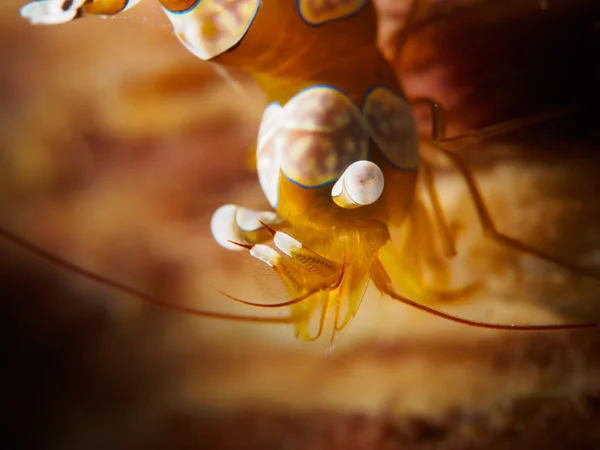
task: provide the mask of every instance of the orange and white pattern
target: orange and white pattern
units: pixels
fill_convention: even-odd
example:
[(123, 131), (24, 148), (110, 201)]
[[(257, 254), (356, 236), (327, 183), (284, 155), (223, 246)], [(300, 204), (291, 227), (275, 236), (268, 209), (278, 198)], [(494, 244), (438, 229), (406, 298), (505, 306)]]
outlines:
[(365, 100), (363, 108), (363, 113), (369, 128), (369, 133), (379, 149), (392, 165), (398, 168), (407, 170), (414, 169), (418, 166), (419, 159), (418, 148), (419, 141), (410, 105), (404, 98), (383, 87), (376, 87), (370, 91)]
[(275, 144), (281, 151), (281, 168), (286, 177), (303, 187), (318, 187), (338, 179), (349, 165), (367, 157), (369, 140), (366, 126), (359, 110), (345, 94), (329, 86), (315, 86), (301, 92), (291, 99), (284, 107), (282, 120), (275, 137)]
[[(204, 60), (212, 59), (230, 49), (240, 42), (253, 22), (262, 0), (231, 0), (226, 2), (211, 0), (203, 0), (184, 13), (171, 10), (167, 7), (163, 6), (167, 15), (172, 23), (176, 35), (189, 51)], [(163, 0), (163, 5), (176, 2)]]

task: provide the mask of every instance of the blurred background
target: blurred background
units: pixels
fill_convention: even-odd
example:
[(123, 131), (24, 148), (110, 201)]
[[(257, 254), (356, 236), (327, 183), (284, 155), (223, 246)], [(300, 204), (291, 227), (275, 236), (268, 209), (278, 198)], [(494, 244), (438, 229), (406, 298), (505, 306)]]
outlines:
[[(1, 352), (2, 439), (12, 448), (61, 449), (303, 449), (596, 448), (600, 446), (599, 331), (542, 333), (492, 332), (448, 323), (394, 303), (369, 289), (358, 315), (329, 351), (326, 343), (296, 343), (290, 327), (204, 320), (161, 309), (61, 270), (2, 240), (0, 244)], [(247, 161), (265, 102), (260, 90), (244, 74), (222, 72), (190, 55), (179, 45), (157, 3), (149, 0), (113, 19), (91, 18), (56, 27), (33, 27), (19, 17), (20, 0), (4, 0), (0, 6), (0, 225), (77, 264), (171, 302), (221, 311), (257, 313), (220, 297), (214, 287), (244, 294), (245, 300), (260, 301), (274, 280), (267, 270), (238, 254), (225, 251), (213, 242), (208, 225), (213, 211), (227, 202), (262, 209), (268, 206)], [(473, 168), (500, 230), (576, 262), (600, 269), (600, 131), (598, 127), (600, 8), (595, 0), (428, 0), (397, 66), (410, 96), (436, 96), (449, 110), (451, 134), (567, 105), (577, 107), (572, 115), (458, 150)], [(459, 255), (452, 266), (457, 279), (485, 278), (487, 289), (465, 303), (447, 305), (446, 310), (472, 319), (508, 323), (558, 323), (564, 321), (600, 321), (600, 284), (497, 246), (483, 237), (460, 177), (440, 160), (438, 186), (450, 221), (459, 238)], [(391, 57), (409, 1), (379, 0), (382, 49)], [(422, 129), (429, 128), (427, 115), (416, 110)]]

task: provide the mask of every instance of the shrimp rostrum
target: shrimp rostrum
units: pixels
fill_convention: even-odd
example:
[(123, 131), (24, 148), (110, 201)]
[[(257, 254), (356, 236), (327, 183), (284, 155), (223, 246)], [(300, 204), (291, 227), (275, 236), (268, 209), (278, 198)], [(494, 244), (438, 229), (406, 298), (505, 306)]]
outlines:
[[(292, 323), (299, 339), (313, 340), (321, 336), (328, 315), (333, 315), (334, 333), (345, 327), (358, 311), (366, 286), (371, 280), (381, 293), (406, 304), (463, 324), (490, 328), (532, 330), (596, 326), (592, 324), (540, 325), (505, 325), (476, 322), (447, 314), (431, 306), (449, 298), (465, 298), (478, 289), (478, 283), (452, 289), (445, 259), (456, 253), (435, 190), (430, 163), (419, 154), (420, 139), (410, 105), (393, 69), (378, 48), (376, 12), (371, 0), (159, 0), (181, 43), (198, 58), (251, 73), (267, 94), (268, 104), (264, 112), (257, 139), (256, 158), (259, 182), (273, 210), (257, 211), (234, 205), (224, 205), (213, 214), (211, 227), (215, 240), (226, 249), (248, 252), (271, 267), (282, 280), (291, 300), (267, 307), (290, 307), (290, 315), (284, 318), (240, 316), (197, 311), (198, 315), (253, 321)], [(503, 245), (538, 256), (586, 276), (600, 278), (598, 274), (528, 246), (497, 232), (466, 164), (446, 148), (442, 116), (436, 112), (430, 145), (450, 159), (465, 179), (486, 234)], [(23, 6), (22, 15), (34, 23), (55, 24), (91, 15), (115, 15), (136, 4), (140, 0), (44, 0)], [(422, 182), (433, 208), (428, 208), (419, 194)], [(439, 104), (423, 99), (434, 112), (440, 111)], [(229, 297), (250, 306), (256, 304)], [(319, 328), (310, 326), (315, 319)]]

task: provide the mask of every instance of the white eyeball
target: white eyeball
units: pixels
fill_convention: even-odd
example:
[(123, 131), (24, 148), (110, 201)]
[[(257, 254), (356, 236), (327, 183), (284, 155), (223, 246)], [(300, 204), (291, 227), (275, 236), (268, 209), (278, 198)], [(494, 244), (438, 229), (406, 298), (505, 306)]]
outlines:
[(344, 208), (355, 208), (371, 204), (378, 200), (383, 191), (384, 185), (384, 177), (380, 168), (375, 164), (369, 161), (357, 161), (349, 166), (332, 188), (332, 197), (335, 203)]

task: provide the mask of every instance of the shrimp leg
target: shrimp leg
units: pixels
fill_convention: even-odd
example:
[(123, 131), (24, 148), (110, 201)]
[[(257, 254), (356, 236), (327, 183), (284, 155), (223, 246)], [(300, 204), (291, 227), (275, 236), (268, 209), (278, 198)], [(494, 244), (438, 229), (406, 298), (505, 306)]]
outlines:
[(434, 215), (435, 224), (440, 231), (442, 236), (442, 242), (444, 253), (447, 258), (452, 258), (457, 255), (454, 240), (451, 232), (446, 220), (444, 213), (435, 185), (435, 175), (430, 163), (422, 157), (421, 159), (421, 166), (426, 189), (431, 202)]
[(379, 291), (397, 301), (406, 305), (441, 318), (450, 321), (474, 327), (481, 328), (501, 330), (522, 331), (552, 331), (570, 329), (597, 328), (600, 324), (596, 322), (568, 324), (551, 324), (529, 325), (503, 324), (476, 321), (453, 315), (417, 302), (401, 295), (395, 291), (391, 280), (380, 261), (376, 258), (371, 267), (371, 277), (375, 285)]
[(528, 254), (549, 262), (580, 275), (600, 280), (600, 273), (538, 249), (498, 231), (475, 179), (468, 166), (459, 155), (447, 149), (446, 144), (451, 143), (469, 144), (478, 142), (486, 138), (516, 130), (562, 115), (566, 114), (566, 110), (539, 114), (503, 123), (450, 138), (445, 137), (445, 113), (442, 107), (431, 99), (422, 99), (418, 101), (428, 103), (432, 110), (432, 129), (433, 149), (447, 157), (463, 177), (476, 210), (481, 225), (485, 235), (499, 244), (505, 247)]
[(494, 137), (503, 135), (551, 120), (570, 115), (574, 112), (572, 108), (567, 107), (545, 111), (541, 113), (529, 115), (525, 117), (504, 122), (461, 134), (456, 136), (447, 137), (446, 133), (447, 113), (444, 107), (436, 100), (428, 97), (419, 97), (411, 101), (411, 106), (423, 105), (427, 106), (430, 110), (432, 121), (431, 138), (436, 145), (444, 147), (447, 151), (449, 148), (456, 149), (466, 146), (475, 144)]

